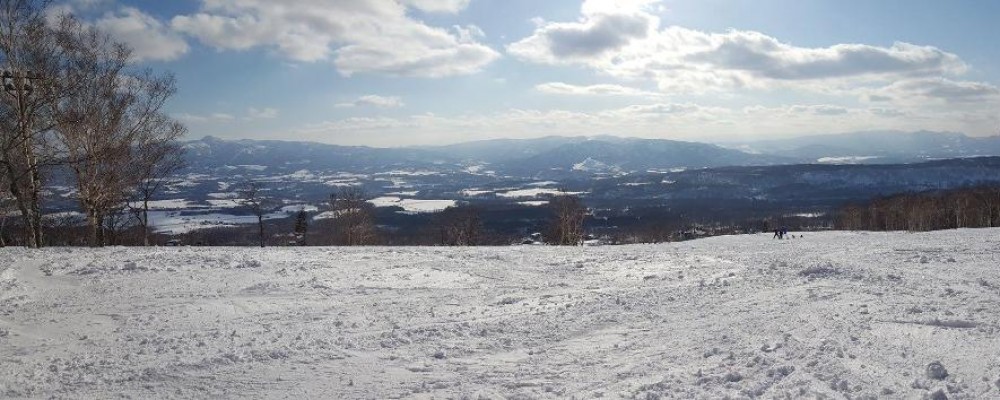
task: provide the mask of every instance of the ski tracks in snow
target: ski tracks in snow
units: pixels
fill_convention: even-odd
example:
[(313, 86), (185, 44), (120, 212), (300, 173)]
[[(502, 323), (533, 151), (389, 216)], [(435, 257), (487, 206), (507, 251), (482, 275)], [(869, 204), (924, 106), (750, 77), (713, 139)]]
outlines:
[[(780, 242), (764, 235), (722, 237), (674, 244), (613, 247), (561, 248), (533, 246), (498, 248), (275, 248), (49, 249), (39, 252), (0, 248), (0, 372), (0, 397), (135, 398), (595, 398), (914, 398), (941, 392), (951, 398), (1000, 397), (1000, 262), (995, 230), (963, 230), (922, 234), (825, 232)], [(949, 371), (946, 377), (926, 373), (931, 362), (939, 362)]]

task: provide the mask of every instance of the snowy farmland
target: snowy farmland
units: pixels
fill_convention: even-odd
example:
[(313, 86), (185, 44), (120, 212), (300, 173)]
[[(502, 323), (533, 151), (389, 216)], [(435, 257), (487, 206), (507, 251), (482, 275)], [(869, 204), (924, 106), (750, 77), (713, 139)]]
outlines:
[(272, 248), (47, 249), (40, 252), (0, 248), (0, 398), (63, 398), (641, 398), (1000, 398), (1000, 230), (962, 230), (936, 233), (808, 233), (803, 237), (778, 242), (767, 235), (722, 237), (675, 244), (611, 247), (557, 248), (538, 246), (495, 248)]

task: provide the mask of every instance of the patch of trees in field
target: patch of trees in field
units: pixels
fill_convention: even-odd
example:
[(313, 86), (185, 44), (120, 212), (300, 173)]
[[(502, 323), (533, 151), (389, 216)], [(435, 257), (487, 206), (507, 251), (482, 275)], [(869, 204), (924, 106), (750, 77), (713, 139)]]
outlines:
[(924, 231), (965, 228), (1000, 227), (1000, 186), (981, 187), (917, 193), (908, 193), (878, 198), (866, 204), (848, 205), (839, 210), (836, 225), (837, 229), (884, 231)]
[[(116, 242), (112, 235), (123, 230), (123, 226), (138, 225), (143, 243), (149, 244), (149, 202), (162, 187), (168, 176), (182, 166), (181, 149), (176, 140), (185, 134), (185, 127), (164, 113), (165, 104), (175, 92), (175, 78), (138, 67), (131, 48), (70, 14), (54, 15), (45, 7), (49, 2), (34, 0), (0, 0), (0, 67), (2, 78), (0, 97), (0, 200), (3, 210), (0, 216), (0, 244), (17, 244), (37, 248), (47, 244), (46, 229), (56, 224), (43, 217), (44, 185), (54, 171), (63, 171), (70, 176), (87, 228), (87, 244), (97, 246)], [(5, 232), (9, 218), (18, 221), (16, 230)]]
[[(184, 235), (183, 243), (210, 245), (248, 245), (259, 243), (274, 246), (492, 246), (524, 243), (575, 246), (591, 241), (602, 244), (655, 243), (686, 240), (719, 235), (765, 232), (781, 225), (794, 230), (830, 229), (829, 219), (822, 217), (783, 216), (697, 223), (663, 209), (629, 210), (630, 218), (607, 215), (611, 210), (588, 208), (580, 197), (569, 195), (548, 196), (548, 205), (540, 207), (501, 208), (464, 204), (431, 214), (399, 214), (397, 207), (375, 208), (364, 191), (357, 187), (346, 187), (331, 195), (330, 200), (322, 212), (314, 212), (315, 220), (304, 210), (296, 212), (294, 218), (270, 221), (259, 219), (256, 227), (223, 228), (197, 231)], [(253, 212), (255, 202), (244, 199), (245, 209)], [(251, 213), (260, 216), (262, 212)]]
[[(274, 196), (283, 186), (270, 182), (248, 182), (233, 188), (240, 195), (234, 200), (243, 205), (232, 210), (242, 216), (251, 216), (255, 223), (193, 230), (186, 233), (153, 235), (154, 242), (161, 244), (220, 246), (501, 246), (521, 243), (563, 245), (579, 245), (584, 243), (615, 244), (657, 243), (695, 239), (710, 236), (767, 232), (777, 227), (787, 227), (793, 231), (832, 229), (832, 214), (800, 214), (756, 215), (739, 218), (694, 218), (666, 207), (616, 208), (596, 207), (575, 196), (550, 196), (548, 206), (526, 207), (484, 203), (463, 203), (436, 213), (405, 213), (401, 207), (373, 207), (367, 194), (358, 187), (348, 187), (331, 194), (328, 202), (316, 209), (282, 207), (284, 203)], [(50, 215), (44, 220), (49, 245), (88, 245), (87, 227), (82, 224), (78, 214)], [(143, 229), (127, 218), (109, 218), (105, 238), (109, 244), (135, 246), (143, 244)]]
[[(296, 213), (290, 228), (284, 223), (267, 223), (264, 218), (268, 213), (277, 211), (279, 202), (267, 196), (260, 182), (245, 182), (239, 191), (239, 202), (256, 217), (257, 242), (262, 248), (268, 244), (289, 245), (326, 245), (349, 246), (392, 245), (435, 245), (458, 246), (501, 245), (511, 244), (514, 238), (499, 235), (487, 229), (483, 222), (483, 210), (475, 206), (465, 205), (450, 207), (429, 217), (424, 225), (405, 232), (378, 225), (377, 210), (364, 190), (354, 186), (345, 187), (330, 195), (327, 211), (321, 214), (311, 223), (304, 209)], [(584, 225), (589, 211), (578, 196), (552, 196), (548, 209), (551, 215), (547, 218), (545, 233), (539, 233), (546, 243), (560, 245), (581, 245), (584, 240)]]

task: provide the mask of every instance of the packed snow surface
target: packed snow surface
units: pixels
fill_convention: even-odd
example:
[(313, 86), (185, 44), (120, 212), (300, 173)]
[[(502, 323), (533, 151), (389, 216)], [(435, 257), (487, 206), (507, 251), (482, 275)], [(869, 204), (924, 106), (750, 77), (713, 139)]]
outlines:
[(5, 398), (546, 398), (735, 398), (1000, 398), (1000, 229), (925, 233), (809, 233), (791, 240), (777, 240), (768, 235), (733, 236), (662, 245), (561, 248), (538, 246), (491, 248), (241, 248), (0, 249), (0, 397)]

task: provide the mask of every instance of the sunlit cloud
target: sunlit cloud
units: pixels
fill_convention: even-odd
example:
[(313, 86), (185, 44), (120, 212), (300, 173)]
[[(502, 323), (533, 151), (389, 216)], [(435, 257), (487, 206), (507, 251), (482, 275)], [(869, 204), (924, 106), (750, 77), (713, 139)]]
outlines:
[(405, 104), (400, 97), (393, 96), (365, 95), (351, 102), (335, 104), (335, 107), (340, 108), (368, 107), (383, 108), (397, 108), (405, 106)]
[(298, 1), (295, 7), (269, 0), (204, 0), (199, 13), (175, 16), (170, 23), (173, 28), (219, 50), (246, 50), (259, 47), (272, 50), (281, 57), (300, 62), (318, 62), (332, 60), (338, 71), (345, 76), (368, 73), (381, 75), (438, 78), (476, 73), (498, 58), (499, 53), (475, 40), (485, 35), (481, 30), (465, 27), (455, 30), (430, 26), (409, 16), (408, 9), (413, 8), (431, 12), (458, 12), (468, 5), (468, 1), (450, 0), (411, 0), (400, 2), (376, 0), (339, 1), (309, 0)]

